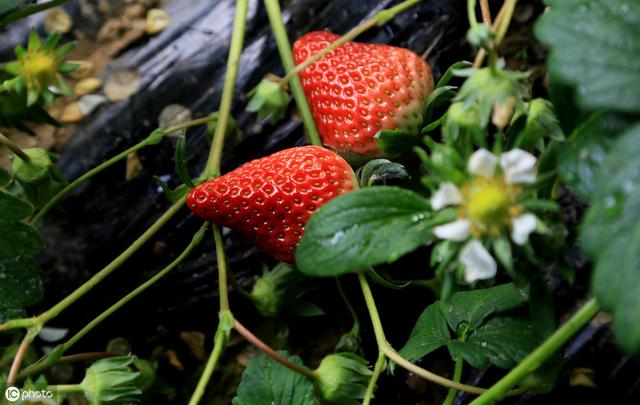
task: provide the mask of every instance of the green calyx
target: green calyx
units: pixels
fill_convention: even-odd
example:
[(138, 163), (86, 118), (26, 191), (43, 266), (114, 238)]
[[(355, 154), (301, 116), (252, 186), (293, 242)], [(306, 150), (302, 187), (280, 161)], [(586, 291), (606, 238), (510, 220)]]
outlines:
[(288, 94), (283, 88), (280, 83), (265, 79), (261, 81), (259, 85), (250, 92), (251, 99), (245, 109), (250, 112), (258, 112), (259, 119), (269, 116), (271, 123), (275, 123), (284, 117), (289, 100)]
[(60, 170), (52, 161), (52, 154), (41, 148), (32, 148), (23, 150), (30, 158), (29, 163), (19, 158), (14, 158), (12, 164), (12, 170), (16, 179), (20, 184), (23, 189), (28, 200), (33, 204), (38, 207), (43, 205), (59, 191), (67, 182)]
[(53, 165), (51, 157), (47, 151), (41, 148), (30, 148), (23, 151), (29, 156), (30, 161), (26, 162), (21, 159), (14, 158), (12, 164), (12, 170), (18, 181), (28, 183), (37, 181), (47, 176), (51, 166)]
[(135, 362), (135, 357), (131, 356), (123, 356), (104, 359), (96, 362), (86, 371), (86, 375), (80, 385), (85, 395), (91, 404), (96, 404), (113, 402), (122, 403), (129, 403), (133, 402), (135, 396), (141, 394), (140, 389), (135, 386), (134, 382), (141, 373), (132, 371), (129, 367)]
[(16, 47), (15, 52), (17, 59), (3, 65), (4, 70), (15, 77), (0, 84), (0, 91), (5, 90), (21, 94), (26, 90), (27, 107), (36, 104), (40, 99), (50, 103), (58, 94), (72, 95), (72, 91), (68, 84), (63, 80), (62, 74), (71, 72), (77, 69), (77, 65), (63, 62), (65, 58), (74, 46), (74, 42), (69, 42), (57, 48), (56, 47), (60, 39), (60, 34), (54, 34), (42, 41), (35, 30), (29, 34), (28, 46), (26, 50), (21, 46)]
[(262, 276), (257, 279), (250, 294), (253, 301), (258, 311), (263, 315), (269, 317), (273, 317), (279, 314), (287, 306), (302, 296), (305, 291), (300, 285), (304, 278), (302, 274), (287, 264), (281, 263), (271, 271), (264, 270)]
[(332, 404), (343, 405), (353, 405), (360, 404), (366, 393), (368, 383), (372, 375), (372, 371), (368, 368), (364, 359), (352, 353), (338, 353), (327, 356), (323, 359), (320, 365), (316, 370), (318, 377), (315, 383), (319, 395), (326, 401)]

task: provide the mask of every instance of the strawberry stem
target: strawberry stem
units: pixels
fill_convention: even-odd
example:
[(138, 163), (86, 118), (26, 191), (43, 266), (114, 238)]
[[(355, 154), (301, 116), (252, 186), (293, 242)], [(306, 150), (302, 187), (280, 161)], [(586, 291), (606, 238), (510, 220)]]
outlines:
[(31, 161), (31, 159), (21, 148), (16, 145), (9, 139), (4, 135), (0, 132), (0, 143), (10, 150), (18, 157), (22, 160), (27, 163)]
[[(287, 81), (291, 82), (291, 90), (310, 141), (312, 145), (322, 146), (322, 141), (319, 135), (300, 80), (296, 74), (290, 74), (296, 69), (291, 50), (291, 45), (283, 22), (280, 6), (278, 0), (264, 0), (272, 30), (279, 51), (280, 57), (288, 77)], [(280, 84), (284, 87), (286, 82), (283, 80)]]
[[(221, 162), (225, 136), (231, 112), (233, 97), (244, 40), (248, 4), (248, 0), (237, 0), (230, 47), (227, 63), (226, 74), (222, 93), (217, 125), (213, 135), (213, 140), (206, 165), (202, 175), (206, 178), (215, 177), (221, 175)], [(218, 269), (220, 304), (219, 320), (214, 339), (214, 346), (204, 370), (190, 399), (189, 405), (195, 405), (199, 403), (211, 378), (229, 337), (229, 330), (232, 325), (228, 324), (233, 317), (229, 309), (226, 259), (222, 237), (220, 230), (216, 225), (212, 225), (214, 236)]]
[(233, 97), (244, 40), (246, 19), (248, 4), (248, 0), (237, 0), (230, 47), (226, 69), (226, 74), (223, 87), (217, 125), (214, 134), (208, 160), (204, 170), (204, 177), (207, 179), (221, 175), (220, 169), (225, 135), (231, 112)]
[[(416, 4), (422, 0), (407, 0), (395, 6), (377, 13), (370, 19), (359, 25), (338, 39), (321, 50), (316, 54), (295, 67), (293, 70), (289, 71), (285, 77), (281, 81), (281, 85), (284, 86), (295, 76), (296, 76), (307, 67), (320, 59), (330, 52), (344, 44), (354, 39), (366, 31), (374, 27), (383, 25), (395, 17), (399, 13)], [(264, 0), (267, 1), (274, 1), (272, 0)]]
[(201, 376), (189, 402), (189, 405), (197, 405), (200, 401), (205, 392), (208, 383), (212, 376), (218, 361), (222, 353), (228, 339), (228, 336), (223, 327), (221, 322), (220, 322), (216, 331), (214, 342), (214, 346), (211, 353), (204, 370)]
[(229, 311), (230, 307), (228, 294), (227, 271), (228, 273), (226, 258), (224, 250), (224, 244), (220, 228), (216, 225), (212, 223), (212, 229), (213, 229), (216, 252), (218, 272), (219, 278), (220, 311)]
[(384, 352), (380, 351), (376, 362), (374, 368), (373, 373), (369, 382), (365, 396), (363, 399), (362, 405), (369, 405), (371, 400), (373, 397), (377, 381), (386, 363), (387, 358)]
[(238, 321), (236, 320), (233, 328), (255, 347), (277, 362), (290, 369), (312, 380), (317, 379), (317, 373), (313, 370), (307, 368), (294, 363), (283, 357), (252, 333)]
[[(492, 31), (496, 33), (496, 38), (493, 45), (494, 53), (501, 43), (505, 35), (512, 18), (517, 0), (506, 0), (503, 4), (491, 26)], [(479, 68), (482, 64), (487, 54), (486, 49), (480, 49), (474, 61), (473, 66), (475, 68)], [(471, 2), (475, 0), (468, 0)]]

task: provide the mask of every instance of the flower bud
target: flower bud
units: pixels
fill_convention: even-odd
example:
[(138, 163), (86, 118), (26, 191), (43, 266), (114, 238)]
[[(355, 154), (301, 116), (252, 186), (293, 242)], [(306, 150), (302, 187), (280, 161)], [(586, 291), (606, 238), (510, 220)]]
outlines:
[(350, 353), (339, 353), (325, 357), (316, 371), (318, 378), (316, 381), (316, 388), (320, 396), (327, 402), (337, 404), (359, 404), (366, 394), (367, 386), (372, 375), (372, 371), (366, 366), (366, 361), (357, 355)]

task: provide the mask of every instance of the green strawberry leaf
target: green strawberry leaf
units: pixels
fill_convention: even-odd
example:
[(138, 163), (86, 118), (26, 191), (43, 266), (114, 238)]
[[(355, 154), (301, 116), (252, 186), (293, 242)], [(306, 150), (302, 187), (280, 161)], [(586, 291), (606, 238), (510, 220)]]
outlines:
[(22, 308), (8, 307), (0, 307), (0, 324), (4, 323), (10, 320), (22, 318), (26, 316), (26, 312)]
[(548, 66), (551, 76), (574, 86), (578, 104), (583, 108), (589, 110), (605, 109), (626, 112), (640, 112), (640, 87), (636, 85), (640, 79), (640, 3), (626, 0), (547, 0), (550, 10), (542, 15), (535, 27), (535, 33), (539, 40), (551, 49)]
[(0, 187), (4, 187), (8, 185), (11, 181), (11, 177), (10, 173), (6, 170), (4, 168), (0, 167)]
[(176, 144), (175, 157), (175, 161), (176, 171), (181, 181), (185, 184), (191, 188), (197, 187), (193, 182), (188, 170), (187, 164), (186, 151), (186, 136), (180, 135)]
[(363, 271), (374, 265), (391, 262), (431, 240), (433, 226), (454, 219), (449, 211), (434, 216), (427, 200), (414, 192), (396, 187), (375, 187), (361, 189), (339, 196), (321, 207), (308, 221), (304, 235), (296, 253), (296, 264), (303, 273), (313, 276), (336, 276), (342, 274)]
[(469, 68), (473, 66), (472, 62), (466, 61), (459, 61), (452, 64), (446, 71), (442, 76), (436, 85), (436, 89), (446, 86), (455, 75), (455, 71), (461, 69)]
[(20, 6), (22, 2), (22, 0), (0, 0), (0, 15), (5, 14), (8, 12), (13, 10)]
[(527, 299), (527, 295), (524, 291), (517, 288), (511, 283), (489, 288), (455, 293), (446, 301), (440, 303), (441, 309), (446, 318), (449, 325), (452, 330), (456, 330), (464, 324), (471, 328), (477, 328), (483, 324), (484, 320), (492, 314), (504, 312), (518, 307), (523, 305)]
[(30, 204), (19, 198), (7, 193), (0, 191), (0, 218), (6, 220), (11, 221), (13, 220), (18, 221), (26, 218), (33, 212), (33, 208)]
[(33, 255), (41, 251), (44, 247), (44, 243), (38, 231), (32, 226), (19, 222), (9, 222), (0, 218), (0, 259), (12, 259), (17, 257)]
[(411, 361), (419, 359), (439, 348), (447, 345), (451, 340), (451, 336), (447, 322), (441, 310), (439, 303), (436, 302), (425, 309), (420, 316), (414, 327), (408, 340), (400, 352), (402, 356)]
[(640, 284), (640, 256), (637, 251), (640, 244), (640, 166), (637, 159), (640, 154), (640, 124), (627, 131), (617, 140), (603, 166), (602, 172), (593, 188), (592, 204), (586, 216), (581, 231), (583, 249), (595, 260), (595, 270), (592, 281), (592, 291), (604, 309), (613, 313), (613, 327), (620, 345), (629, 352), (634, 353), (640, 352), (640, 296), (637, 292), (637, 288)]
[(380, 149), (387, 155), (397, 155), (411, 151), (416, 146), (421, 145), (421, 138), (415, 134), (410, 133), (399, 130), (382, 130), (375, 135), (375, 139)]
[[(313, 383), (305, 377), (281, 365), (266, 355), (261, 354), (251, 360), (242, 375), (242, 380), (238, 388), (236, 397), (232, 400), (233, 405), (267, 405), (280, 404), (303, 405), (317, 405), (313, 391)], [(300, 358), (282, 351), (278, 353), (298, 365), (303, 364)]]
[(17, 308), (32, 305), (36, 303), (42, 298), (43, 292), (43, 285), (40, 276), (40, 271), (39, 267), (31, 258), (25, 257), (19, 257), (15, 258), (10, 258), (0, 259), (0, 295), (1, 299), (0, 306), (12, 308)]
[(483, 325), (473, 331), (465, 341), (458, 340), (449, 342), (448, 349), (453, 357), (461, 356), (472, 366), (479, 369), (484, 369), (490, 364), (506, 369), (512, 368), (516, 365), (537, 346), (540, 340), (535, 332), (532, 322), (528, 319), (498, 316), (489, 320)]
[(558, 157), (558, 172), (563, 181), (584, 198), (588, 198), (594, 194), (596, 185), (596, 177), (608, 156), (608, 152), (615, 140), (615, 135), (619, 133), (627, 124), (626, 120), (618, 116), (610, 115), (608, 116), (594, 116), (575, 130), (571, 137), (560, 149)]

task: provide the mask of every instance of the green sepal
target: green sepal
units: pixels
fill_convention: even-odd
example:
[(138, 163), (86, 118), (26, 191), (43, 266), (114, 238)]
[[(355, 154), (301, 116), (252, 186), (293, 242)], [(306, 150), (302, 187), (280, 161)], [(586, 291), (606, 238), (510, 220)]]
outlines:
[(116, 401), (123, 402), (131, 402), (142, 392), (133, 383), (141, 373), (132, 371), (130, 367), (135, 360), (135, 356), (124, 356), (103, 359), (96, 362), (86, 371), (86, 374), (80, 385), (83, 390), (85, 396), (91, 403), (98, 404), (104, 402)]
[(329, 403), (334, 404), (354, 405), (359, 404), (364, 397), (366, 393), (367, 386), (373, 372), (367, 366), (366, 360), (352, 353), (344, 352), (327, 356), (322, 361), (316, 371), (318, 377), (315, 381), (315, 387), (320, 397)]
[(262, 80), (259, 85), (254, 88), (249, 94), (251, 98), (246, 108), (248, 112), (258, 112), (258, 119), (262, 119), (270, 115), (270, 122), (274, 123), (284, 118), (289, 99), (287, 92), (284, 90), (280, 84), (269, 80)]

